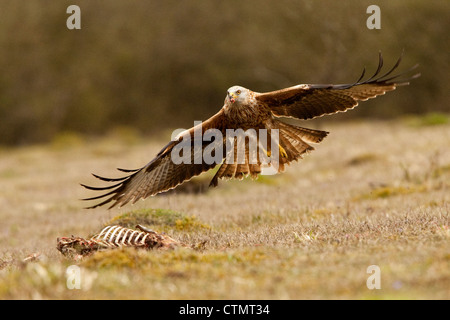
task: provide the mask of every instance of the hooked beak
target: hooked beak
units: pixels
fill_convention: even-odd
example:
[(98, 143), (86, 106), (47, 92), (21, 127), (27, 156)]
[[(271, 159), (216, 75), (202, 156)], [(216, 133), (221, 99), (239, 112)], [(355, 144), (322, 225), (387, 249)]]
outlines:
[(232, 104), (233, 103), (236, 101), (236, 97), (238, 97), (233, 93), (229, 93), (228, 91), (228, 97)]

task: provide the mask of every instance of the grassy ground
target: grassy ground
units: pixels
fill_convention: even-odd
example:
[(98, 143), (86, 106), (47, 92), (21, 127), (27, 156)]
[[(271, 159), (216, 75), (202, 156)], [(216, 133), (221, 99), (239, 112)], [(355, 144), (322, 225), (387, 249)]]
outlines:
[[(92, 140), (69, 134), (62, 135), (49, 145), (0, 150), (0, 299), (97, 299), (101, 298), (192, 299), (388, 299), (450, 299), (450, 237), (449, 222), (450, 200), (450, 125), (447, 120), (436, 123), (419, 117), (396, 122), (359, 122), (322, 125), (332, 133), (305, 159), (288, 167), (284, 175), (264, 176), (256, 181), (251, 180), (222, 182), (217, 189), (206, 190), (201, 187), (208, 179), (197, 179), (197, 184), (180, 192), (155, 197), (124, 208), (108, 211), (102, 208), (86, 211), (78, 199), (93, 195), (77, 183), (96, 184), (89, 172), (110, 176), (116, 167), (135, 168), (147, 163), (165, 142), (142, 139), (128, 131), (118, 131), (103, 139)], [(55, 248), (57, 237), (74, 235), (85, 237), (97, 232), (106, 224), (122, 222), (131, 225), (135, 222), (146, 224), (196, 248), (167, 251), (142, 251), (127, 249), (100, 252), (80, 262), (67, 261)], [(66, 268), (76, 263), (81, 269), (81, 290), (67, 289)], [(366, 271), (370, 265), (379, 265), (381, 289), (369, 290), (365, 282), (372, 275)], [(36, 261), (23, 263), (24, 258), (33, 253), (41, 253)]]

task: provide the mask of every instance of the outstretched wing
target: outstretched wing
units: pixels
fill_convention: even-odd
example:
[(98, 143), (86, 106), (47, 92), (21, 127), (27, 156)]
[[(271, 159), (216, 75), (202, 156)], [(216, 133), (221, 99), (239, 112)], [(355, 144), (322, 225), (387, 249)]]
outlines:
[(380, 52), (378, 67), (374, 75), (365, 81), (361, 81), (365, 73), (365, 68), (359, 80), (352, 84), (327, 85), (309, 84), (303, 84), (271, 92), (256, 94), (255, 98), (261, 103), (267, 105), (275, 116), (291, 117), (304, 120), (339, 112), (344, 112), (357, 106), (359, 101), (364, 101), (377, 96), (396, 89), (397, 86), (409, 84), (409, 80), (419, 77), (419, 73), (406, 78), (402, 78), (406, 73), (415, 69), (419, 65), (416, 65), (405, 72), (392, 77), (392, 72), (400, 65), (402, 55), (398, 60), (394, 66), (387, 72), (380, 76), (380, 73), (383, 66), (383, 60)]
[[(201, 159), (201, 163), (195, 164), (196, 153), (203, 152), (203, 150), (210, 142), (204, 144), (202, 140), (202, 149), (192, 147), (194, 144), (194, 133), (196, 126), (183, 133), (178, 139), (169, 143), (159, 152), (155, 158), (142, 168), (134, 170), (118, 169), (119, 171), (129, 173), (125, 176), (120, 178), (107, 178), (92, 174), (97, 178), (103, 181), (114, 183), (112, 185), (104, 187), (93, 187), (82, 184), (82, 186), (90, 190), (105, 192), (99, 196), (83, 199), (84, 200), (95, 200), (107, 197), (104, 201), (87, 208), (94, 208), (112, 202), (111, 208), (117, 205), (120, 207), (130, 202), (135, 203), (138, 199), (143, 199), (174, 188), (180, 184), (198, 175), (215, 167), (218, 164), (214, 162), (210, 164), (206, 163), (202, 156), (196, 159)], [(184, 140), (188, 135), (191, 141), (190, 154), (191, 163), (174, 162), (171, 156), (172, 150)], [(201, 136), (206, 130), (214, 128), (222, 131), (226, 126), (222, 109), (215, 115), (201, 124), (202, 131)]]

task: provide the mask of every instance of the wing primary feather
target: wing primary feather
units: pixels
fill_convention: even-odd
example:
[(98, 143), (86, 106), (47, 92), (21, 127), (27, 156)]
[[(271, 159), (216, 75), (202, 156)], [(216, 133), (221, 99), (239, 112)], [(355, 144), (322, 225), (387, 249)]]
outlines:
[(378, 75), (382, 68), (383, 64), (383, 58), (380, 50), (379, 55), (379, 63), (377, 68), (375, 72), (372, 76), (373, 77), (371, 77), (365, 81), (363, 82), (365, 83), (369, 83), (371, 81)]
[[(81, 199), (85, 201), (86, 201), (98, 199), (105, 197), (112, 194), (116, 194), (117, 196), (118, 191), (123, 187), (124, 183), (130, 179), (134, 174), (133, 172), (133, 174), (125, 177), (119, 178), (106, 178), (93, 174), (92, 175), (99, 179), (103, 181), (111, 182), (120, 181), (119, 183), (110, 186), (102, 187), (94, 187), (83, 184), (79, 184), (89, 190), (97, 191), (112, 190), (104, 194), (98, 196), (87, 198)], [(92, 208), (94, 207), (90, 207), (88, 208)]]
[(404, 79), (400, 79), (394, 84), (398, 87), (399, 86), (409, 85), (410, 83), (409, 81), (417, 78), (421, 76), (421, 73), (417, 73), (412, 76), (408, 78)]
[(168, 143), (160, 150), (156, 156), (156, 157), (160, 157), (161, 156), (168, 150), (170, 150), (170, 147), (174, 145), (179, 141), (177, 140), (173, 140)]
[(80, 200), (86, 201), (99, 199), (107, 196), (113, 194), (117, 194), (118, 190), (119, 192), (120, 186), (119, 188), (112, 190), (107, 193), (97, 196), (88, 198), (86, 198)]
[(381, 80), (391, 74), (400, 64), (404, 53), (404, 50), (400, 56), (397, 61), (391, 69), (383, 75), (378, 78), (378, 81), (384, 81), (386, 80)]
[[(113, 195), (113, 196), (103, 201), (102, 202), (89, 207), (84, 208), (87, 209), (93, 209), (101, 206), (105, 204), (111, 202), (109, 201), (113, 201), (116, 196), (117, 195)], [(111, 209), (116, 203), (116, 202), (110, 207)]]
[(132, 172), (136, 172), (140, 170), (142, 168), (136, 169), (128, 169), (118, 168), (116, 169), (122, 172), (128, 173)]
[(358, 84), (363, 78), (365, 74), (366, 70), (366, 67), (364, 67), (361, 75), (357, 81), (352, 85), (354, 85)]
[(121, 182), (110, 186), (102, 187), (94, 187), (83, 184), (80, 184), (80, 185), (89, 190), (99, 191), (112, 189), (119, 186), (123, 184), (123, 182)]
[(124, 206), (130, 202), (133, 198), (134, 197), (129, 197), (125, 200), (121, 201), (119, 197), (116, 202), (111, 205), (108, 209), (110, 209), (114, 207), (118, 204), (120, 208)]
[(103, 181), (110, 182), (121, 181), (125, 180), (130, 177), (129, 175), (124, 177), (116, 178), (108, 178), (97, 175), (92, 173), (93, 176), (98, 179)]
[[(337, 89), (346, 89), (357, 85), (361, 83), (360, 81), (364, 78), (366, 70), (366, 67), (364, 67), (361, 75), (356, 82), (352, 83), (353, 84), (348, 84), (334, 85), (328, 86)], [(316, 88), (320, 88), (321, 85), (311, 85), (311, 87)]]
[[(361, 75), (356, 82), (349, 84), (344, 84), (332, 85), (331, 87), (335, 89), (347, 89), (357, 85), (364, 84), (369, 82), (375, 78), (378, 75), (382, 68), (383, 64), (384, 64), (382, 55), (380, 50), (379, 55), (379, 63), (377, 69), (373, 75), (368, 79), (361, 82), (361, 81), (364, 77), (366, 71), (366, 67), (363, 68), (363, 71)], [(320, 85), (313, 85), (313, 87), (318, 88), (320, 88)]]
[[(350, 84), (334, 85), (330, 87), (337, 89), (347, 89), (357, 85), (367, 84), (374, 83), (383, 83), (390, 84), (389, 82), (402, 76), (408, 73), (417, 68), (420, 64), (417, 64), (405, 71), (392, 77), (386, 78), (388, 76), (400, 65), (403, 55), (404, 51), (391, 69), (381, 76), (378, 76), (384, 64), (384, 60), (383, 60), (381, 52), (379, 52), (379, 63), (377, 69), (373, 75), (368, 79), (361, 82), (365, 72), (365, 67), (361, 76), (357, 82)], [(399, 83), (394, 83), (397, 85), (406, 85), (410, 83), (408, 81), (416, 78), (420, 76), (420, 72), (404, 80), (399, 80)], [(322, 87), (319, 85), (314, 85), (310, 86), (313, 88), (317, 87), (318, 88)]]
[[(420, 65), (418, 64), (415, 65), (407, 70), (401, 73), (386, 79), (382, 79), (385, 77), (388, 75), (389, 75), (389, 73), (379, 79), (379, 81), (386, 82), (388, 82), (395, 79), (400, 77), (412, 71), (418, 67)], [(412, 79), (414, 79), (420, 76), (420, 73), (418, 73), (414, 75), (405, 80), (406, 81)]]

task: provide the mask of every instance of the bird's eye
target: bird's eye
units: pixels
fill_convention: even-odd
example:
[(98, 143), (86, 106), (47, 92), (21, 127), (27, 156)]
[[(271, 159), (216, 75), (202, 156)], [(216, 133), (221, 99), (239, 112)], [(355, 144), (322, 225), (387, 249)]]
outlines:
[(236, 93), (238, 95), (242, 94), (241, 93), (241, 90), (237, 90)]

